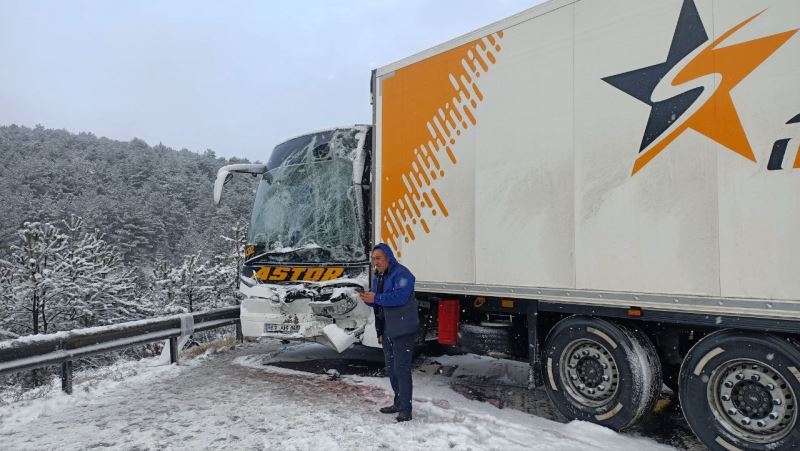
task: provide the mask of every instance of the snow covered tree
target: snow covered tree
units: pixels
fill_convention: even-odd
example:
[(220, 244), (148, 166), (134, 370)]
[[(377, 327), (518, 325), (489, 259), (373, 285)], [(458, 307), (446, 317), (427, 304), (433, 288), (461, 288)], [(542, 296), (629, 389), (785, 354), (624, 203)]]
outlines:
[(67, 237), (50, 223), (31, 222), (26, 224), (18, 233), (23, 245), (11, 245), (11, 259), (0, 261), (12, 282), (10, 293), (6, 298), (8, 315), (1, 319), (6, 327), (19, 331), (19, 335), (47, 333), (49, 328), (49, 308), (62, 297), (61, 287), (56, 281), (60, 253), (67, 248)]
[(230, 229), (230, 236), (222, 235), (219, 237), (228, 244), (223, 252), (219, 254), (214, 258), (222, 264), (228, 264), (231, 269), (233, 288), (238, 289), (240, 285), (239, 275), (241, 271), (244, 260), (244, 250), (246, 244), (248, 225), (238, 220)]
[(209, 269), (206, 262), (201, 261), (201, 253), (185, 256), (181, 266), (172, 270), (170, 274), (170, 280), (175, 293), (172, 302), (167, 305), (166, 311), (169, 313), (176, 313), (191, 312), (202, 309), (197, 309), (206, 302), (213, 293), (212, 277), (212, 273)]
[(135, 299), (135, 278), (133, 270), (124, 269), (118, 249), (106, 242), (98, 230), (86, 230), (82, 218), (74, 216), (63, 222), (68, 239), (66, 249), (59, 256), (59, 263), (65, 275), (60, 281), (63, 286), (62, 292), (66, 294), (60, 305), (59, 314), (69, 328), (111, 324), (148, 315), (149, 309)]
[(217, 308), (227, 306), (236, 305), (240, 303), (238, 297), (238, 290), (236, 283), (238, 280), (235, 263), (233, 265), (230, 258), (219, 258), (222, 256), (216, 256), (213, 260), (206, 263), (205, 268), (205, 272), (209, 280), (210, 294), (205, 300), (204, 308)]
[(0, 263), (0, 341), (7, 339), (17, 338), (19, 335), (11, 330), (14, 324), (6, 324), (7, 321), (12, 319), (13, 303), (14, 298), (12, 293), (13, 281), (13, 274), (10, 267)]
[(165, 260), (157, 260), (150, 274), (147, 275), (147, 301), (155, 311), (159, 314), (167, 311), (169, 306), (173, 304), (175, 296), (175, 289), (172, 277), (171, 278), (172, 269), (169, 263)]
[(23, 222), (47, 222), (57, 224), (75, 214), (104, 233), (104, 240), (118, 247), (123, 260), (132, 266), (150, 267), (151, 262), (159, 258), (167, 258), (175, 265), (175, 257), (203, 250), (208, 256), (221, 252), (228, 244), (217, 239), (222, 234), (227, 234), (231, 224), (247, 215), (253, 200), (255, 185), (251, 180), (236, 178), (226, 186), (225, 205), (216, 208), (210, 200), (216, 170), (227, 164), (242, 162), (247, 160), (218, 158), (212, 151), (200, 154), (159, 145), (151, 146), (139, 139), (123, 142), (97, 137), (89, 133), (73, 134), (63, 130), (52, 130), (41, 127), (31, 128), (13, 125), (0, 127), (0, 208), (0, 259), (10, 259), (9, 248), (16, 239), (16, 231)]
[(8, 286), (1, 296), (3, 316), (0, 320), (0, 328), (21, 335), (44, 333), (118, 322), (148, 316), (151, 310), (135, 300), (135, 284), (134, 271), (123, 269), (117, 249), (106, 242), (96, 230), (85, 230), (82, 218), (72, 217), (63, 223), (66, 233), (49, 223), (28, 223), (18, 232), (23, 245), (13, 245), (11, 259), (0, 261), (0, 284)]
[(239, 304), (239, 296), (237, 283), (243, 259), (243, 250), (232, 243), (243, 241), (242, 226), (234, 226), (233, 237), (223, 237), (229, 244), (229, 252), (217, 254), (210, 260), (204, 259), (202, 252), (185, 256), (180, 265), (172, 268), (166, 260), (158, 260), (148, 278), (147, 298), (150, 304), (161, 314), (171, 314), (205, 310)]

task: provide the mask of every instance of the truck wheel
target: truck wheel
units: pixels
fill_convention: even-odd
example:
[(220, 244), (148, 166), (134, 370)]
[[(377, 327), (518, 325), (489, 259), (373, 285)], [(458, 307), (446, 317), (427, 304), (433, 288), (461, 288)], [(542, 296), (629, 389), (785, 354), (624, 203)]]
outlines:
[(751, 450), (800, 450), (800, 425), (795, 398), (800, 392), (800, 348), (793, 342), (768, 334), (722, 330), (709, 335), (694, 345), (685, 358), (680, 371), (679, 388), (679, 400), (686, 419), (694, 433), (712, 450), (746, 449)]
[(554, 406), (567, 418), (592, 422), (617, 430), (626, 429), (636, 424), (652, 411), (662, 386), (661, 367), (654, 346), (646, 335), (641, 331), (600, 319), (582, 316), (573, 316), (560, 321), (550, 331), (546, 340), (545, 381), (546, 392)]
[(431, 329), (432, 322), (429, 311), (420, 310), (419, 315), (419, 325), (415, 342), (416, 346), (424, 346), (427, 341), (427, 337), (428, 333)]
[(511, 355), (510, 327), (503, 325), (482, 326), (467, 324), (462, 324), (459, 328), (459, 341), (458, 345), (464, 352), (482, 355), (503, 356)]
[(421, 311), (419, 315), (419, 325), (416, 336), (414, 346), (414, 359), (427, 353), (427, 335), (430, 327), (430, 323), (428, 319), (428, 315), (425, 314)]

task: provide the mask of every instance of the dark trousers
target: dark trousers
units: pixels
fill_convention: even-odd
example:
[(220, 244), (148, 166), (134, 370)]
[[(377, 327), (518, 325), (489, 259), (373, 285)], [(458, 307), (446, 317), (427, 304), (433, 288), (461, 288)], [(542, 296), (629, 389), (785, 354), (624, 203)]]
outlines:
[(415, 333), (394, 338), (384, 337), (383, 342), (383, 348), (385, 359), (386, 371), (390, 379), (391, 385), (394, 392), (394, 405), (400, 413), (411, 413), (412, 387), (412, 368), (413, 354), (416, 336)]

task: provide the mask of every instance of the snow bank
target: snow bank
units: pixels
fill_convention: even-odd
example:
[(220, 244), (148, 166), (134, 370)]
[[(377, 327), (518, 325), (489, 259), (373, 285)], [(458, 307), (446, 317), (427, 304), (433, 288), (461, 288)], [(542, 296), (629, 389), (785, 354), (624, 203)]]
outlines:
[(150, 381), (160, 378), (174, 377), (186, 368), (185, 366), (162, 365), (157, 357), (135, 361), (121, 362), (107, 367), (79, 372), (74, 375), (74, 391), (72, 395), (67, 395), (61, 391), (60, 378), (54, 378), (48, 394), (42, 398), (21, 401), (5, 406), (0, 407), (0, 425), (5, 429), (13, 428), (59, 411), (79, 410), (93, 400), (99, 399), (125, 386), (145, 384)]

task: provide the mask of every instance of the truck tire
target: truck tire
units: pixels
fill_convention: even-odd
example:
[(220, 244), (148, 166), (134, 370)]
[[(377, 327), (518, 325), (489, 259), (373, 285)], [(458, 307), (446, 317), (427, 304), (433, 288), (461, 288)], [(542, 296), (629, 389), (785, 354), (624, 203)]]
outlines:
[(422, 311), (420, 311), (419, 318), (419, 325), (416, 336), (414, 346), (414, 357), (415, 359), (428, 353), (427, 335), (430, 328), (429, 316)]
[(661, 366), (653, 344), (643, 332), (632, 328), (600, 319), (583, 316), (573, 316), (560, 321), (549, 332), (545, 345), (545, 365), (544, 369), (545, 389), (553, 405), (567, 418), (593, 422), (618, 431), (634, 426), (651, 413), (660, 393), (662, 382)]
[(692, 347), (682, 363), (679, 379), (679, 399), (684, 415), (692, 430), (710, 449), (725, 451), (735, 449), (760, 450), (800, 450), (800, 424), (795, 396), (800, 395), (800, 349), (795, 342), (768, 334), (730, 330), (723, 330), (709, 334)]
[(463, 352), (484, 355), (503, 357), (511, 354), (511, 340), (510, 327), (506, 326), (487, 326), (467, 324), (462, 324), (459, 328), (459, 341), (458, 345)]

